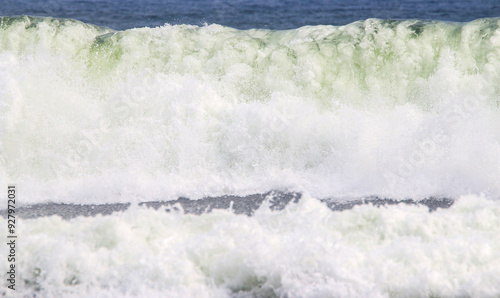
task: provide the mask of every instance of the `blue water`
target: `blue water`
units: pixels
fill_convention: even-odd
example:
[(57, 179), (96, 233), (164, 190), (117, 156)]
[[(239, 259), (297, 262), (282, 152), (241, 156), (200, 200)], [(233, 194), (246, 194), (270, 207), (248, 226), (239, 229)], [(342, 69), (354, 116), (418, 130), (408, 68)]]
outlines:
[(159, 26), (166, 23), (175, 24), (189, 24), (198, 25), (215, 23), (240, 29), (258, 28), (279, 29), (289, 29), (309, 25), (342, 25), (355, 21), (370, 18), (395, 19), (426, 19), (465, 22), (480, 18), (500, 16), (500, 0), (466, 0), (452, 1), (418, 0), (401, 1), (393, 0), (374, 1), (364, 0), (357, 1), (321, 0), (304, 1), (290, 0), (257, 0), (249, 1), (237, 0), (233, 1), (223, 0), (201, 1), (197, 0), (175, 1), (170, 0), (166, 1), (150, 0), (141, 1), (95, 0), (49, 0), (41, 1), (19, 0), (0, 0), (0, 15), (5, 16), (22, 15), (47, 16), (77, 19), (86, 22), (119, 30), (136, 27)]

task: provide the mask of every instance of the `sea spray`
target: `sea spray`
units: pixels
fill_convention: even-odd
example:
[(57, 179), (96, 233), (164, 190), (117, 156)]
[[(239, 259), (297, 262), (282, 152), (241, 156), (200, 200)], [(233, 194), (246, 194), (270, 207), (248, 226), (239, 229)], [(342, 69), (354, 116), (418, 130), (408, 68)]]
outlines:
[(317, 197), (356, 197), (371, 195), (395, 198), (441, 196), (455, 198), (462, 194), (483, 192), (494, 197), (500, 195), (500, 120), (498, 106), (500, 98), (500, 19), (481, 19), (466, 24), (415, 20), (398, 21), (370, 19), (342, 26), (315, 26), (283, 31), (263, 30), (238, 30), (217, 25), (201, 27), (185, 25), (115, 31), (67, 19), (23, 17), (2, 17), (0, 24), (0, 175), (3, 181), (23, 182), (24, 203), (57, 202), (98, 203), (167, 199), (182, 196), (193, 198), (231, 194), (241, 195), (266, 192), (273, 189), (308, 192)]

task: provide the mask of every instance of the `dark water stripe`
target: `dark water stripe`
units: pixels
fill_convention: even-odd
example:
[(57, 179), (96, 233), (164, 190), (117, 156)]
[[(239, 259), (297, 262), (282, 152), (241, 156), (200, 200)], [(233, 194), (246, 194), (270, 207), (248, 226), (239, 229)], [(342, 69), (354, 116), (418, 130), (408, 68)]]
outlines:
[[(267, 197), (269, 200), (269, 208), (272, 210), (282, 210), (289, 204), (298, 202), (302, 196), (300, 193), (272, 191), (264, 194), (255, 194), (243, 197), (234, 196), (209, 197), (198, 200), (191, 200), (187, 198), (180, 198), (176, 200), (166, 201), (152, 201), (139, 203), (140, 206), (146, 206), (157, 210), (163, 208), (166, 212), (170, 212), (181, 209), (187, 214), (194, 214), (198, 215), (210, 212), (215, 209), (230, 209), (236, 214), (244, 214), (250, 216), (259, 208)], [(127, 210), (132, 205), (128, 203), (98, 204), (88, 204), (82, 205), (76, 204), (54, 203), (45, 203), (16, 208), (16, 216), (26, 219), (56, 215), (66, 219), (70, 219), (79, 216), (84, 216), (109, 215), (113, 213)], [(319, 199), (324, 203), (333, 211), (340, 211), (352, 209), (354, 206), (366, 204), (370, 204), (376, 207), (401, 204), (414, 205), (422, 205), (428, 207), (430, 213), (440, 208), (448, 208), (453, 205), (454, 200), (447, 198), (432, 198), (416, 201), (411, 199), (401, 200), (386, 199), (377, 197), (367, 197), (369, 198), (358, 199), (340, 202), (332, 199)], [(0, 215), (6, 218), (7, 210), (0, 210)]]
[(412, 1), (390, 0), (371, 1), (315, 0), (311, 1), (291, 0), (224, 0), (202, 1), (196, 0), (174, 1), (147, 0), (135, 1), (107, 0), (42, 0), (38, 1), (26, 0), (0, 0), (0, 14), (5, 15), (17, 15), (22, 14), (80, 19), (84, 21), (119, 29), (148, 26), (157, 26), (165, 23), (202, 25), (204, 23), (215, 23), (243, 29), (254, 28), (287, 29), (308, 25), (328, 24), (340, 25), (367, 18), (401, 19), (416, 18), (455, 21), (468, 21), (483, 17), (495, 17), (500, 15), (500, 2), (496, 0), (477, 0), (473, 1), (457, 0), (422, 0)]

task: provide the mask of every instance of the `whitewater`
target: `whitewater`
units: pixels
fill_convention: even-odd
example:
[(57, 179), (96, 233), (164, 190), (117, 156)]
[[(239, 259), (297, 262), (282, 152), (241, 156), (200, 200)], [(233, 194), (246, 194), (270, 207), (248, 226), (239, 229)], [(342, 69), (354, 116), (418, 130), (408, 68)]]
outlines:
[[(19, 206), (56, 203), (79, 204), (132, 203), (130, 209), (107, 216), (63, 218), (56, 216), (19, 220), (19, 296), (112, 297), (120, 296), (213, 297), (330, 297), (500, 296), (500, 19), (492, 18), (463, 23), (417, 20), (368, 19), (341, 26), (308, 26), (290, 30), (235, 29), (214, 24), (204, 26), (174, 25), (118, 31), (73, 20), (22, 16), (0, 18), (0, 179), (3, 189), (14, 183), (19, 189)], [(141, 202), (265, 193), (273, 190), (302, 193), (301, 200), (275, 212), (268, 208), (270, 197), (251, 217), (221, 209), (199, 215), (185, 214), (180, 207), (166, 212), (137, 205)], [(423, 205), (361, 206), (333, 213), (323, 201), (346, 201), (368, 197), (417, 201), (431, 197), (456, 200), (452, 207), (431, 212)], [(8, 263), (2, 257), (0, 271), (5, 275)], [(8, 232), (1, 228), (0, 235), (5, 240)]]

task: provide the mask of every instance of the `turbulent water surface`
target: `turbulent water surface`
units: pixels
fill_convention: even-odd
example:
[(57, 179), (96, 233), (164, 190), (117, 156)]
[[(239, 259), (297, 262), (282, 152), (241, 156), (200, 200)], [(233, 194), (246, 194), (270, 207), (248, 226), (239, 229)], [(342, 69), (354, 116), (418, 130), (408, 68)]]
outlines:
[[(240, 30), (218, 25), (174, 25), (118, 31), (73, 20), (24, 16), (0, 18), (0, 181), (19, 185), (19, 206), (51, 202), (83, 204), (122, 203), (229, 195), (242, 196), (274, 190), (304, 193), (302, 200), (278, 212), (262, 207), (251, 217), (221, 210), (199, 216), (137, 207), (109, 216), (63, 220), (56, 216), (20, 221), (19, 293), (47, 296), (90, 295), (243, 296), (325, 297), (329, 296), (500, 296), (500, 202), (500, 18), (486, 18), (464, 23), (432, 21), (367, 19), (342, 26), (309, 26), (283, 31), (260, 29)], [(427, 207), (400, 205), (377, 208), (366, 204), (341, 212), (332, 212), (317, 199), (340, 200), (368, 197), (417, 200), (432, 197), (457, 199), (453, 207), (429, 213)], [(7, 263), (2, 258), (0, 270), (6, 273)], [(7, 232), (0, 228), (3, 240)]]

